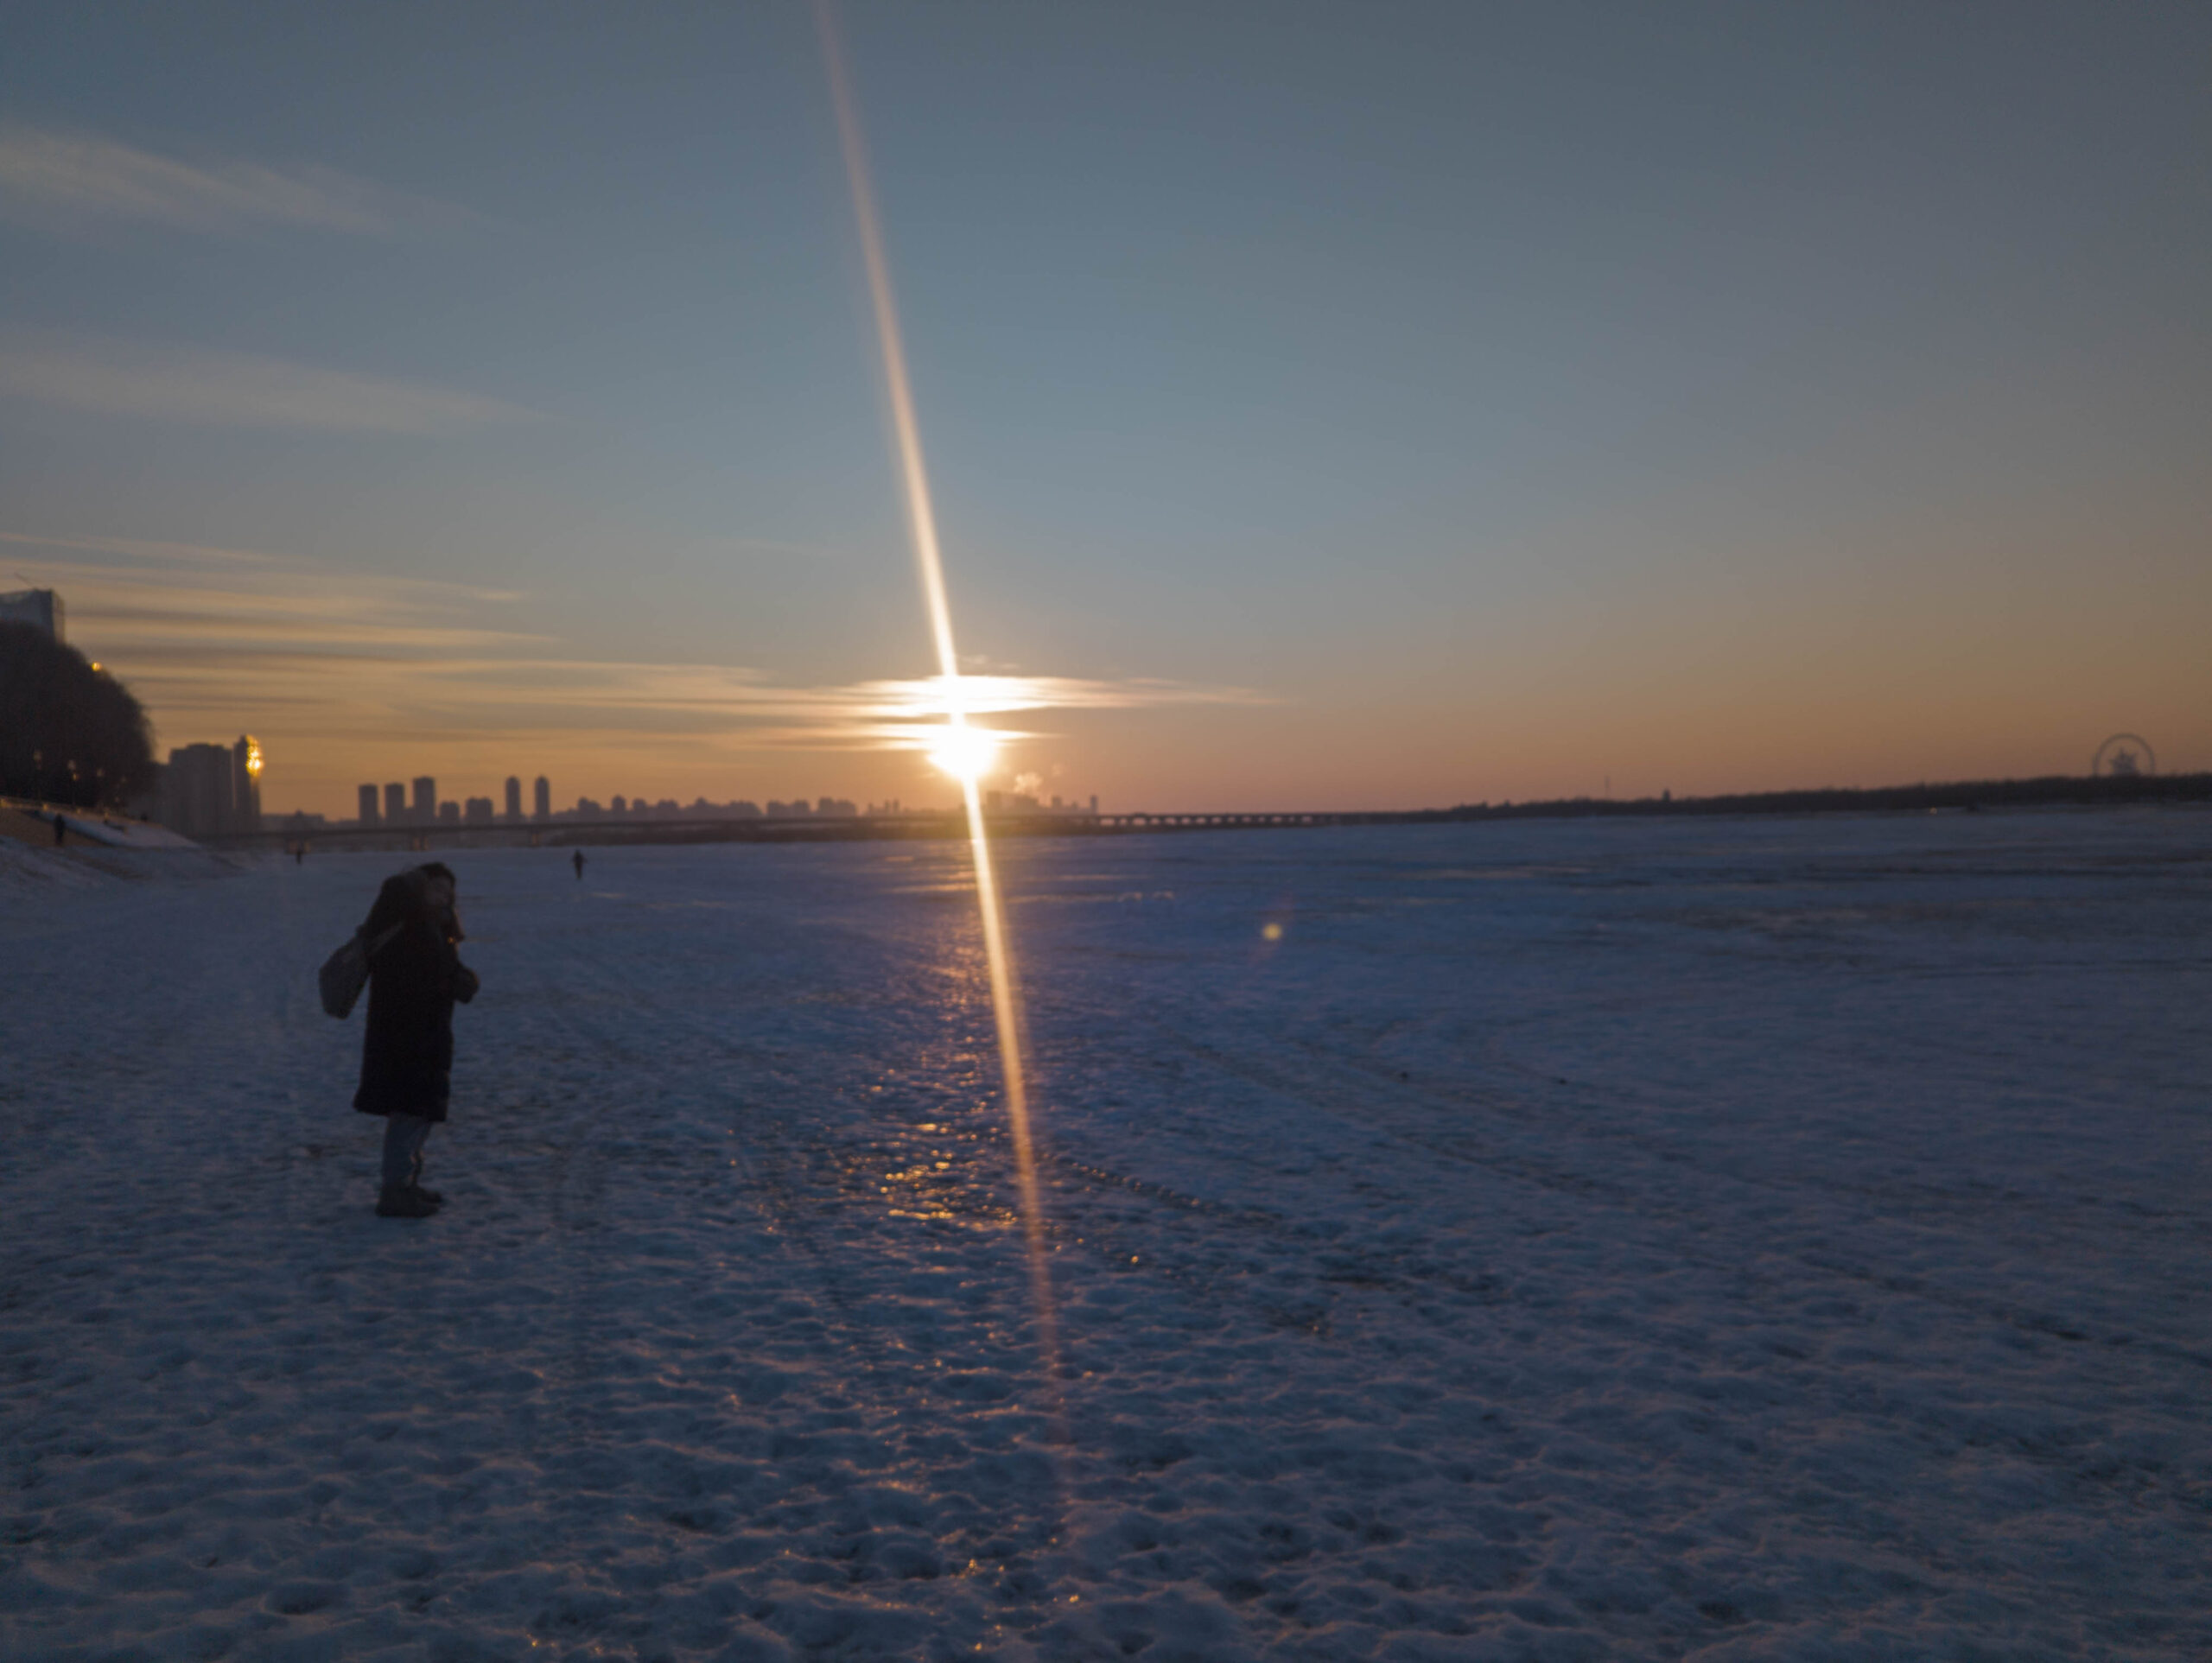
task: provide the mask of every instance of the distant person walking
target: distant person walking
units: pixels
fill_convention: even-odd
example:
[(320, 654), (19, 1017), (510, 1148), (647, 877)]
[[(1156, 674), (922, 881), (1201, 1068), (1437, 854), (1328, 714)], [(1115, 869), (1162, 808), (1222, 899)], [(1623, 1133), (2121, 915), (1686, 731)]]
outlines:
[(54, 842), (55, 847), (63, 847), (66, 841), (66, 823), (64, 816), (57, 810), (53, 816), (54, 834)]
[(423, 1146), (432, 1126), (447, 1120), (453, 1049), (453, 1005), (474, 999), (480, 980), (457, 959), (456, 944), (464, 938), (458, 917), (454, 874), (442, 863), (434, 862), (401, 873), (385, 880), (361, 933), (372, 943), (388, 935), (370, 954), (369, 1005), (357, 1110), (385, 1117), (378, 1216), (421, 1219), (436, 1212), (443, 1196), (421, 1184)]
[(586, 862), (585, 855), (579, 848), (574, 854), (572, 858), (575, 876), (578, 881), (582, 880)]

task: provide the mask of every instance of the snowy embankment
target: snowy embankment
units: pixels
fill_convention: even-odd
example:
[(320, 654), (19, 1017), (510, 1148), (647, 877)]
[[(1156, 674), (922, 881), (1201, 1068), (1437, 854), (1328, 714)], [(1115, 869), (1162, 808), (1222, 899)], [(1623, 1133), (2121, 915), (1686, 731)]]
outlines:
[(0, 905), (24, 903), (35, 897), (58, 892), (105, 889), (118, 879), (172, 883), (222, 876), (273, 862), (274, 855), (218, 855), (179, 839), (175, 847), (88, 846), (58, 851), (0, 836)]
[(372, 1217), (374, 1123), (347, 1109), (359, 1028), (319, 1013), (312, 972), (397, 860), (330, 855), (208, 880), (0, 888), (0, 1653), (10, 1657), (1279, 1658), (2192, 1657), (2212, 1652), (2212, 1315), (2208, 1315), (2212, 816), (2149, 813), (1749, 822), (1529, 825), (1023, 843), (1002, 851), (1036, 1064), (1059, 1383), (1040, 1353), (961, 850), (894, 845), (595, 851), (580, 884), (554, 851), (454, 854), (484, 995), (460, 1014), (454, 1117), (429, 1148), (446, 1213), (423, 1223)]

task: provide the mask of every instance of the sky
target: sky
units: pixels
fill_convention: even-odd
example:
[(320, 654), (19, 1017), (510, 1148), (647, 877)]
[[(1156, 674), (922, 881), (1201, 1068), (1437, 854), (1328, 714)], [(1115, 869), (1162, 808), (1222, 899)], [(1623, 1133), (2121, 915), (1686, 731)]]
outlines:
[[(870, 154), (963, 659), (1015, 733), (992, 783), (1135, 810), (1377, 808), (2081, 772), (2107, 733), (2141, 733), (2166, 771), (2212, 765), (2212, 9), (2171, 7), (845, 3), (837, 13)], [(266, 747), (265, 805), (349, 815), (356, 784), (434, 774), (454, 799), (548, 774), (556, 797), (955, 800), (902, 731), (935, 662), (889, 440), (884, 380), (815, 16), (807, 6), (51, 6), (10, 0), (0, 66), (0, 575), (60, 590), (73, 640), (140, 694), (165, 747), (254, 733)]]

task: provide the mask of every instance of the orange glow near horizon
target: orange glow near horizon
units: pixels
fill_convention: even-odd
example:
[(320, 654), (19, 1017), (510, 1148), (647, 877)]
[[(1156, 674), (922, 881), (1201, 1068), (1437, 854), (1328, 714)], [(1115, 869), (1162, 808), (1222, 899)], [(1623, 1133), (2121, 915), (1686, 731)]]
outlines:
[(999, 746), (998, 736), (988, 728), (947, 723), (927, 752), (931, 763), (967, 787), (972, 787), (988, 774), (996, 759)]
[(976, 782), (997, 751), (997, 738), (970, 726), (954, 638), (937, 528), (861, 133), (830, 0), (816, 0), (816, 10), (861, 247), (884, 370), (906, 512), (939, 666), (946, 723), (930, 754), (962, 784), (1008, 1120), (1014, 1145), (1030, 1273), (1044, 1364), (1044, 1376), (1054, 1422), (1065, 1422), (1059, 1409), (1057, 1335), (1036, 1174), (1012, 956)]

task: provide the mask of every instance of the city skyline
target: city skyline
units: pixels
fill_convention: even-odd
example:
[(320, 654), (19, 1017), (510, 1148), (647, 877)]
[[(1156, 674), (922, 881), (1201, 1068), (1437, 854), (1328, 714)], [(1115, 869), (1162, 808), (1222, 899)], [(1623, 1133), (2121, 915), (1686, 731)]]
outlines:
[[(524, 786), (520, 776), (509, 775), (501, 786), (505, 803), (488, 796), (447, 797), (435, 776), (418, 776), (410, 781), (364, 782), (356, 787), (355, 812), (351, 817), (327, 816), (316, 810), (270, 809), (266, 817), (276, 828), (309, 819), (362, 828), (499, 824), (530, 825), (607, 817), (855, 817), (905, 813), (937, 814), (957, 811), (957, 803), (907, 803), (896, 797), (861, 803), (825, 794), (757, 801), (740, 797), (720, 802), (700, 796), (688, 803), (673, 798), (613, 793), (603, 803), (585, 791), (565, 806), (556, 806), (550, 777), (537, 775), (530, 786), (530, 807), (523, 806)], [(1101, 800), (1094, 794), (1084, 803), (1019, 788), (984, 793), (990, 807), (1059, 813), (1098, 812)], [(257, 743), (255, 752), (257, 774), (262, 756)], [(197, 752), (222, 747), (191, 746)]]
[[(2147, 733), (2172, 771), (2212, 765), (2212, 568), (2202, 558), (2212, 370), (2198, 291), (2212, 251), (2212, 113), (2196, 85), (2212, 18), (2187, 6), (1901, 13), (1222, 5), (1173, 11), (858, 4), (845, 14), (968, 670), (1021, 685), (985, 722), (1019, 732), (994, 780), (1166, 809), (1393, 807), (1586, 794), (1655, 795), (2064, 772), (2109, 732)], [(869, 313), (817, 42), (805, 8), (543, 18), (490, 8), (448, 20), (433, 66), (404, 12), (134, 16), (31, 7), (0, 62), (0, 570), (67, 596), (70, 636), (140, 695), (166, 747), (251, 731), (268, 746), (271, 801), (340, 817), (365, 778), (505, 779), (515, 758), (609, 796), (950, 800), (916, 733), (934, 660), (887, 450)]]

